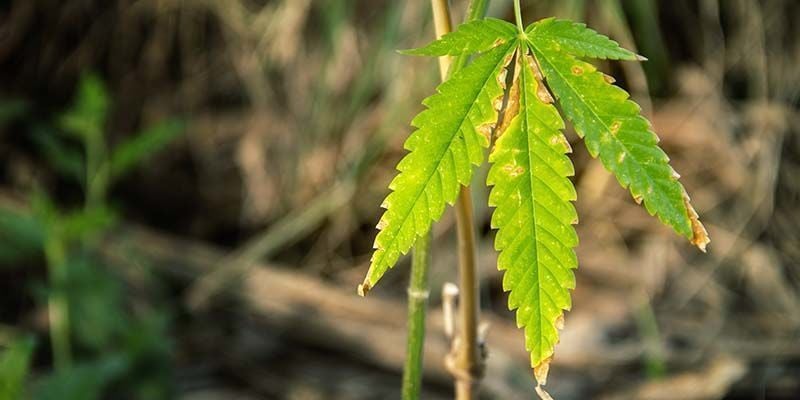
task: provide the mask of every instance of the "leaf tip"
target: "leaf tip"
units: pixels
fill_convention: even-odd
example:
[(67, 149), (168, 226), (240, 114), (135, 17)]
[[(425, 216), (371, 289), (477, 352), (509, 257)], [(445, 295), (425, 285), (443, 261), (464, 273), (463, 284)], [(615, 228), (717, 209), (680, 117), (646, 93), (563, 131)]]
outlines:
[(552, 360), (552, 356), (550, 356), (541, 361), (538, 365), (534, 366), (533, 370), (534, 372), (534, 377), (537, 383), (537, 387), (541, 386), (546, 385), (549, 372), (549, 367)]
[(707, 251), (707, 246), (710, 241), (707, 231), (699, 219), (699, 216), (696, 211), (690, 203), (690, 198), (684, 191), (683, 196), (684, 203), (691, 223), (692, 235), (690, 242), (697, 247), (704, 253)]
[(368, 278), (365, 278), (365, 279), (362, 284), (359, 284), (357, 288), (357, 292), (359, 296), (364, 297), (368, 294), (371, 289), (371, 285)]
[(645, 61), (649, 61), (649, 59), (648, 58), (638, 54), (636, 54), (635, 57), (636, 60), (639, 61), (643, 62)]

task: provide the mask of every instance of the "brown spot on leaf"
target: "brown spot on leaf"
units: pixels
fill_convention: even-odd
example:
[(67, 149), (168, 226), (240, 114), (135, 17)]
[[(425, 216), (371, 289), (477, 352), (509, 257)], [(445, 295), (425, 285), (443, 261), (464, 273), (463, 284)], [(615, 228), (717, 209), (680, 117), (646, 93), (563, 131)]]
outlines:
[(512, 120), (519, 114), (520, 106), (520, 93), (519, 72), (519, 68), (515, 68), (513, 79), (508, 96), (505, 110), (503, 114), (502, 119), (496, 131), (496, 134), (498, 138), (503, 135), (510, 125)]
[(546, 104), (550, 104), (554, 102), (554, 99), (544, 82), (543, 74), (542, 74), (537, 62), (530, 54), (527, 58), (528, 63), (533, 71), (535, 78), (537, 82), (537, 88), (536, 90), (538, 99)]
[(554, 100), (548, 89), (546, 87), (540, 80), (537, 84), (537, 96), (539, 100), (546, 104), (551, 104)]
[(706, 230), (702, 223), (700, 222), (699, 217), (696, 211), (690, 203), (690, 199), (687, 193), (684, 190), (683, 198), (691, 223), (693, 235), (690, 242), (704, 252), (706, 252), (707, 243), (710, 243), (710, 239)]
[(611, 84), (615, 83), (616, 81), (616, 79), (615, 78), (611, 76), (606, 74), (602, 74), (603, 77), (606, 83)]
[(536, 379), (538, 386), (546, 385), (548, 375), (549, 371), (549, 367), (552, 360), (552, 355), (541, 362), (533, 368), (534, 372), (534, 378)]
[(572, 149), (570, 144), (564, 135), (558, 134), (551, 137), (549, 141), (551, 145), (556, 146), (561, 146), (562, 150), (566, 153), (572, 153)]
[(578, 76), (582, 75), (584, 71), (583, 68), (577, 65), (574, 65), (571, 69), (572, 74)]
[[(505, 110), (497, 123), (491, 124), (491, 128), (486, 135), (491, 141), (491, 131), (494, 130), (497, 137), (501, 136), (509, 126), (512, 119), (518, 113), (519, 107), (519, 90), (517, 82), (517, 74), (515, 68), (515, 74), (509, 94), (508, 102), (505, 106)], [(505, 91), (508, 70), (508, 66), (516, 53), (516, 51), (505, 58), (503, 67), (497, 78), (498, 83)], [(504, 103), (502, 95), (494, 99), (492, 105), (497, 113), (501, 113)]]
[(369, 284), (368, 278), (365, 278), (364, 282), (362, 284), (358, 285), (357, 291), (359, 295), (359, 296), (363, 297), (370, 291), (371, 287), (370, 282)]
[(477, 129), (478, 133), (485, 137), (489, 141), (491, 137), (491, 133), (494, 128), (494, 123), (486, 123), (488, 124), (483, 124), (478, 126)]
[(564, 316), (562, 312), (556, 319), (554, 323), (555, 327), (559, 330), (563, 330), (564, 326)]
[(516, 177), (520, 175), (525, 172), (524, 168), (518, 165), (514, 164), (506, 164), (503, 168), (503, 169), (508, 175), (512, 177)]
[(544, 79), (540, 69), (538, 63), (534, 57), (530, 55), (527, 56), (528, 63), (531, 67), (537, 80), (541, 81)]
[(619, 131), (621, 127), (621, 122), (619, 121), (615, 121), (611, 124), (610, 128), (610, 132), (611, 134), (616, 136)]
[(497, 81), (501, 88), (505, 89), (506, 87), (506, 80), (508, 72), (507, 68), (503, 68), (499, 74), (498, 73)]

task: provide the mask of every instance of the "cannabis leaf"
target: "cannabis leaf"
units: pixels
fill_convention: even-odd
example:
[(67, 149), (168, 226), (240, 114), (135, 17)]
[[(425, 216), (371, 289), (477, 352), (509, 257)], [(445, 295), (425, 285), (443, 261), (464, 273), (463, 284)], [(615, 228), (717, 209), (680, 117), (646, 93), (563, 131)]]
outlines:
[(578, 57), (587, 57), (604, 59), (627, 60), (646, 60), (625, 48), (620, 47), (618, 43), (591, 29), (587, 28), (585, 24), (571, 21), (552, 18), (547, 18), (530, 25), (526, 30), (527, 36), (537, 43), (546, 43), (550, 47)]
[(565, 154), (571, 149), (561, 131), (564, 124), (541, 83), (536, 78), (532, 69), (534, 62), (526, 56), (527, 47), (523, 45), (517, 58), (519, 75), (511, 91), (519, 105), (519, 112), (498, 139), (489, 158), (492, 164), (486, 184), (494, 185), (489, 198), (489, 205), (495, 207), (491, 227), (499, 229), (495, 239), (495, 247), (499, 252), (498, 269), (506, 271), (503, 278), (503, 289), (510, 290), (508, 305), (510, 309), (516, 309), (517, 326), (525, 328), (526, 349), (530, 352), (532, 365), (537, 366), (551, 356), (558, 339), (557, 327), (563, 319), (563, 311), (571, 307), (569, 290), (576, 286), (572, 269), (577, 267), (577, 260), (573, 249), (579, 241), (572, 224), (577, 223), (577, 213), (570, 202), (576, 199), (575, 189), (567, 177), (575, 174), (572, 164)]
[(446, 34), (439, 39), (421, 48), (401, 51), (402, 54), (425, 56), (437, 56), (471, 54), (485, 51), (514, 39), (517, 33), (516, 27), (503, 20), (489, 18), (468, 22), (461, 25), (454, 31)]
[[(483, 54), (438, 87), (438, 93), (422, 102), (428, 107), (411, 122), (417, 129), (404, 145), (411, 152), (402, 159), (383, 206), (387, 209), (379, 223), (371, 265), (360, 291), (363, 295), (412, 245), (416, 238), (428, 233), (432, 222), (440, 218), (446, 205), (454, 202), (460, 185), (470, 185), (474, 165), (482, 164), (500, 108), (497, 104), (505, 104), (503, 120), (494, 133), (498, 136), (489, 157), (491, 165), (486, 184), (493, 186), (488, 201), (493, 208), (492, 227), (498, 229), (494, 247), (499, 251), (498, 268), (504, 271), (503, 289), (510, 292), (508, 306), (516, 311), (517, 326), (524, 328), (526, 345), (538, 383), (543, 385), (563, 321), (563, 312), (571, 307), (570, 289), (575, 287), (573, 269), (578, 268), (574, 248), (579, 242), (573, 226), (578, 219), (573, 203), (577, 194), (568, 177), (574, 174), (573, 166), (565, 154), (571, 150), (563, 134), (564, 122), (553, 104), (553, 92), (564, 115), (569, 119), (589, 150), (648, 211), (704, 251), (709, 239), (687, 195), (651, 127), (625, 91), (613, 85), (613, 80), (580, 58), (635, 60), (644, 59), (582, 24), (549, 18), (532, 24), (524, 30), (504, 21), (493, 19), (470, 22), (429, 45), (404, 53), (431, 56)], [(515, 56), (514, 80), (504, 99), (504, 70)]]
[[(613, 80), (596, 70), (594, 66), (574, 57), (575, 54), (614, 54), (612, 47), (604, 46), (605, 52), (597, 51), (597, 46), (582, 46), (572, 41), (574, 54), (569, 52), (571, 47), (560, 46), (547, 35), (541, 37), (535, 36), (537, 22), (531, 32), (535, 34), (529, 37), (528, 43), (540, 65), (548, 85), (558, 99), (564, 113), (572, 122), (578, 135), (585, 138), (586, 146), (593, 157), (599, 157), (604, 166), (615, 175), (622, 186), (628, 188), (636, 201), (643, 202), (647, 211), (703, 249), (708, 240), (702, 225), (696, 219), (683, 187), (678, 181), (678, 174), (668, 165), (669, 157), (657, 146), (658, 138), (651, 128), (650, 122), (640, 115), (640, 107), (628, 99), (628, 93), (612, 84)], [(586, 42), (599, 43), (597, 39), (591, 40), (592, 31), (584, 28), (585, 32), (581, 36), (587, 37)], [(581, 26), (573, 23), (572, 29)]]
[(484, 53), (437, 88), (438, 93), (422, 101), (428, 108), (415, 117), (412, 123), (417, 129), (405, 143), (405, 148), (410, 151), (400, 162), (397, 167), (400, 172), (388, 186), (393, 192), (387, 196), (382, 205), (386, 210), (378, 225), (379, 232), (375, 240), (375, 249), (367, 276), (359, 289), (360, 293), (365, 293), (378, 281), (385, 271), (396, 263), (401, 254), (407, 253), (416, 238), (427, 234), (433, 221), (440, 218), (447, 204), (454, 204), (460, 185), (470, 185), (474, 165), (480, 165), (484, 160), (484, 150), (489, 144), (489, 135), (498, 117), (499, 99), (503, 93), (503, 80), (501, 72), (509, 62), (515, 48), (513, 43), (505, 43)]

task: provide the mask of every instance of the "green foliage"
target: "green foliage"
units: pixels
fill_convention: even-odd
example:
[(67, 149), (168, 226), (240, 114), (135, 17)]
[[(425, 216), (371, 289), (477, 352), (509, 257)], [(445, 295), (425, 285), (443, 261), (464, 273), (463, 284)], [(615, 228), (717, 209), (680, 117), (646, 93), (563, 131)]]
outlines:
[(627, 92), (615, 86), (592, 65), (577, 59), (564, 48), (557, 46), (551, 41), (532, 36), (529, 44), (539, 63), (551, 89), (558, 99), (564, 113), (573, 123), (578, 134), (584, 138), (590, 154), (594, 157), (599, 157), (605, 167), (615, 175), (622, 186), (630, 189), (632, 195), (639, 203), (643, 200), (646, 208), (651, 215), (657, 215), (661, 221), (675, 229), (675, 231), (691, 240), (693, 235), (692, 224), (683, 198), (684, 189), (678, 181), (678, 175), (669, 165), (667, 155), (657, 146), (658, 138), (652, 130), (649, 121), (640, 115), (640, 107), (630, 100)]
[(79, 83), (75, 102), (71, 110), (70, 110), (61, 117), (60, 124), (66, 132), (83, 140), (87, 140), (91, 137), (101, 136), (107, 115), (109, 104), (108, 94), (105, 86), (100, 78), (93, 74), (87, 73), (82, 78)]
[(421, 48), (401, 51), (402, 54), (425, 56), (437, 56), (470, 54), (482, 52), (512, 40), (516, 37), (517, 31), (515, 27), (502, 20), (491, 18), (476, 20), (462, 24), (454, 31), (446, 34), (441, 38)]
[[(168, 119), (154, 125), (115, 146), (108, 146), (104, 127), (111, 102), (103, 81), (87, 73), (79, 83), (76, 97), (71, 108), (58, 117), (56, 123), (34, 122), (32, 141), (60, 175), (84, 185), (85, 205), (64, 210), (42, 189), (31, 195), (30, 210), (0, 207), (0, 265), (19, 268), (21, 261), (46, 260), (48, 276), (47, 288), (33, 292), (48, 308), (54, 371), (48, 374), (38, 374), (30, 385), (32, 399), (85, 399), (102, 398), (111, 386), (124, 388), (132, 398), (164, 399), (173, 397), (168, 373), (171, 342), (165, 338), (167, 315), (147, 309), (148, 304), (137, 304), (135, 313), (125, 299), (125, 289), (118, 279), (96, 256), (98, 241), (115, 222), (117, 215), (105, 198), (109, 187), (149, 157), (173, 141), (185, 128), (180, 120)], [(20, 398), (16, 395), (2, 396), (14, 388), (3, 375), (0, 399)], [(15, 370), (0, 358), (0, 375), (7, 373), (9, 378)], [(26, 378), (22, 373), (19, 385)], [(38, 282), (30, 286), (42, 287)], [(148, 287), (158, 286), (154, 281)]]
[(121, 177), (125, 175), (148, 157), (160, 150), (170, 143), (186, 129), (182, 121), (170, 119), (157, 124), (146, 129), (139, 134), (126, 141), (121, 143), (113, 150), (109, 160), (111, 173), (112, 177)]
[(16, 399), (21, 398), (26, 377), (27, 377), (34, 346), (34, 339), (27, 337), (12, 342), (0, 355), (0, 399)]
[(54, 373), (37, 382), (33, 389), (33, 399), (40, 400), (93, 400), (100, 399), (103, 391), (112, 381), (122, 375), (126, 368), (126, 361), (116, 356), (111, 356), (96, 361), (88, 362)]
[(526, 30), (529, 39), (536, 43), (541, 43), (556, 50), (579, 57), (622, 60), (635, 60), (643, 58), (628, 50), (620, 47), (618, 43), (591, 29), (587, 28), (585, 24), (571, 21), (552, 18), (547, 18), (530, 25)]
[(550, 356), (558, 339), (556, 319), (562, 318), (562, 311), (571, 307), (569, 290), (575, 288), (575, 279), (571, 269), (577, 268), (577, 259), (573, 249), (579, 241), (572, 224), (577, 223), (577, 213), (570, 202), (576, 199), (575, 189), (567, 177), (574, 174), (573, 166), (565, 154), (570, 148), (561, 131), (565, 126), (554, 106), (538, 96), (541, 83), (536, 80), (531, 61), (526, 55), (518, 58), (517, 64), (519, 75), (511, 101), (518, 101), (519, 111), (496, 142), (489, 159), (492, 164), (486, 183), (494, 186), (489, 198), (489, 205), (495, 207), (491, 227), (498, 229), (494, 247), (499, 251), (498, 268), (505, 271), (502, 288), (509, 291), (509, 309), (516, 309), (517, 325), (525, 328), (526, 348), (531, 353), (532, 365), (538, 365)]
[(474, 168), (485, 160), (484, 150), (489, 144), (489, 135), (498, 117), (497, 102), (503, 93), (502, 73), (515, 49), (514, 43), (505, 43), (481, 55), (471, 64), (440, 85), (437, 93), (422, 102), (428, 108), (413, 119), (412, 125), (418, 128), (405, 143), (405, 148), (410, 151), (400, 162), (397, 168), (400, 172), (388, 186), (393, 192), (387, 196), (383, 204), (386, 210), (378, 225), (380, 231), (375, 241), (376, 250), (372, 258), (369, 272), (361, 288), (363, 293), (377, 282), (387, 269), (395, 264), (400, 255), (407, 253), (416, 239), (429, 231), (432, 222), (440, 218), (447, 204), (454, 204), (460, 185), (470, 185)]
[[(71, 107), (58, 118), (57, 129), (44, 125), (35, 125), (32, 139), (42, 153), (60, 174), (83, 183), (88, 197), (95, 203), (102, 201), (110, 185), (130, 172), (148, 158), (168, 145), (185, 131), (185, 123), (178, 119), (166, 119), (149, 126), (113, 147), (109, 147), (105, 133), (105, 125), (111, 102), (107, 89), (100, 78), (93, 74), (87, 72), (79, 82), (76, 96)], [(76, 140), (83, 152), (74, 147)]]
[(563, 311), (571, 308), (570, 290), (576, 286), (572, 269), (578, 267), (574, 249), (579, 240), (572, 226), (578, 219), (572, 203), (577, 195), (568, 177), (575, 173), (567, 156), (569, 145), (562, 133), (564, 123), (553, 103), (552, 90), (562, 111), (585, 141), (591, 155), (598, 158), (648, 211), (703, 250), (709, 239), (665, 153), (658, 146), (658, 139), (638, 107), (623, 90), (613, 85), (613, 80), (579, 57), (630, 60), (643, 59), (584, 25), (565, 20), (544, 19), (523, 30), (501, 20), (473, 21), (427, 46), (405, 53), (436, 56), (482, 52), (472, 63), (440, 86), (438, 93), (423, 102), (429, 108), (416, 117), (412, 124), (419, 129), (405, 142), (409, 152), (397, 167), (400, 173), (390, 184), (391, 193), (382, 206), (388, 208), (380, 222), (371, 266), (361, 289), (368, 289), (406, 252), (416, 238), (428, 233), (432, 222), (441, 217), (445, 203), (453, 204), (459, 185), (469, 185), (473, 166), (481, 164), (498, 114), (496, 106), (504, 89), (502, 71), (512, 54), (517, 60), (514, 83), (506, 93), (505, 117), (494, 133), (498, 137), (488, 159), (492, 163), (487, 182), (493, 186), (488, 203), (495, 208), (491, 225), (498, 230), (494, 245), (499, 252), (498, 268), (504, 270), (503, 287), (509, 291), (509, 309), (516, 309), (517, 324), (525, 330), (526, 344), (538, 380), (543, 381), (563, 322)]

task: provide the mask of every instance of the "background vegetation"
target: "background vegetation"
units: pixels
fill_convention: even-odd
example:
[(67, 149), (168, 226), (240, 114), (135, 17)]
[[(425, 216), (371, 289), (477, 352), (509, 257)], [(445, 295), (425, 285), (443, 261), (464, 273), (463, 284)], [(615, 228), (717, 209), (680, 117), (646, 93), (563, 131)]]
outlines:
[[(0, 399), (397, 399), (404, 352), (404, 293), (409, 268), (394, 268), (370, 299), (358, 299), (354, 291), (366, 271), (380, 205), (409, 130), (408, 123), (438, 80), (436, 61), (397, 55), (396, 49), (422, 45), (434, 36), (428, 3), (373, 0), (71, 0), (0, 0), (0, 279)], [(800, 112), (800, 4), (791, 0), (561, 0), (522, 1), (530, 20), (552, 15), (582, 20), (649, 58), (643, 65), (604, 63), (649, 114), (714, 241), (702, 256), (645, 213), (581, 147), (574, 145), (580, 226), (578, 285), (549, 379), (549, 390), (556, 398), (651, 399), (792, 399), (800, 390)], [(483, 298), (490, 353), (485, 398), (530, 398), (533, 384), (521, 335), (506, 307), (491, 245), (488, 208), (477, 208)], [(450, 380), (441, 362), (449, 346), (443, 335), (438, 289), (431, 294), (424, 399), (450, 398)], [(456, 268), (454, 218), (450, 211), (434, 229), (432, 288), (439, 288)], [(511, 1), (495, 0), (488, 14), (511, 19)], [(467, 8), (461, 0), (452, 2), (457, 15)], [(474, 196), (488, 195), (475, 184)]]

